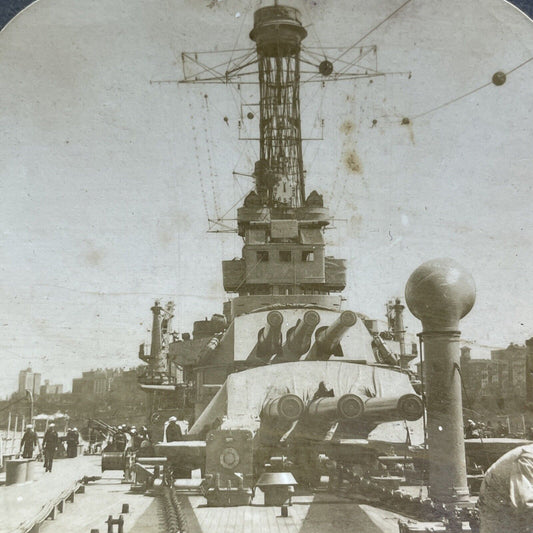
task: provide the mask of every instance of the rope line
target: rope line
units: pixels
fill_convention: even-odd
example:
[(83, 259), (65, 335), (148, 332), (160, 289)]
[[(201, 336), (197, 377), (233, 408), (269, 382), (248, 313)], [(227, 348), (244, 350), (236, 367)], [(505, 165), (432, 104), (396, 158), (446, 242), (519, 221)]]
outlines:
[(201, 163), (200, 158), (198, 143), (198, 136), (197, 129), (195, 125), (194, 114), (192, 107), (191, 99), (188, 98), (189, 109), (190, 113), (191, 125), (191, 130), (194, 143), (194, 149), (197, 162), (198, 173), (201, 191), (206, 218), (209, 219), (209, 213), (204, 182), (202, 175)]
[[(448, 106), (481, 90), (493, 84), (494, 82), (490, 81), (460, 96), (453, 98), (453, 99), (412, 117), (412, 121), (413, 120), (420, 118), (443, 108)], [(533, 56), (529, 58), (517, 66), (508, 71), (504, 73), (506, 77), (507, 76), (521, 68), (533, 60)]]
[(203, 115), (204, 133), (205, 137), (206, 151), (209, 168), (209, 179), (213, 196), (214, 208), (216, 217), (219, 218), (219, 210), (215, 182), (219, 180), (216, 164), (214, 163), (211, 151), (211, 145), (213, 141), (210, 133), (212, 130), (208, 123), (208, 117), (210, 113), (208, 96), (206, 93), (203, 100), (205, 111)]
[(370, 30), (351, 46), (345, 50), (342, 54), (332, 61), (335, 62), (340, 59), (350, 51), (354, 49), (358, 45), (372, 33), (389, 20), (394, 16), (408, 4), (413, 0), (408, 0), (405, 2), (389, 15), (383, 20), (375, 26)]

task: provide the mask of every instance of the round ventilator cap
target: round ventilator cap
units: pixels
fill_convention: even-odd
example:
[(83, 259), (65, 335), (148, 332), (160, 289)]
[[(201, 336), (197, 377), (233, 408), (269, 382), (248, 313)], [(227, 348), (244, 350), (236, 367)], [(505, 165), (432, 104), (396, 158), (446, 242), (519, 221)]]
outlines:
[(405, 294), (406, 302), (413, 315), (421, 320), (425, 331), (437, 331), (456, 330), (460, 319), (464, 317), (472, 308), (475, 302), (476, 290), (473, 278), (462, 266), (452, 259), (441, 258), (426, 262), (416, 269), (410, 277), (406, 285)]

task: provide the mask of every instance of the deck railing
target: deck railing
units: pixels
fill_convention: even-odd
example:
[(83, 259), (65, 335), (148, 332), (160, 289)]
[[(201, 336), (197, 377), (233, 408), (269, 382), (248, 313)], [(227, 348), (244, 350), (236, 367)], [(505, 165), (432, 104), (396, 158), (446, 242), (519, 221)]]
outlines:
[(16, 415), (13, 418), (9, 412), (8, 417), (7, 427), (3, 429), (0, 429), (0, 468), (3, 468), (6, 457), (17, 455), (20, 450), (20, 443), (24, 432), (25, 422), (25, 417)]

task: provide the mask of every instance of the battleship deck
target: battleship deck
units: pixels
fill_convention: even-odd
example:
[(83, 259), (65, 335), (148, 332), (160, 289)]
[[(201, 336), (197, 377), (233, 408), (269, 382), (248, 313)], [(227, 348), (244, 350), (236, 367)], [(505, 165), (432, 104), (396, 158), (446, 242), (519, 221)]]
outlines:
[(263, 507), (259, 493), (254, 500), (253, 505), (236, 507), (206, 507), (204, 498), (197, 496), (183, 497), (181, 501), (187, 519), (188, 533), (245, 533), (258, 531), (272, 533), (338, 533), (342, 531), (352, 531), (356, 523), (359, 533), (397, 533), (399, 516), (393, 513), (355, 502), (351, 499), (331, 494), (318, 492), (314, 494), (294, 496), (288, 517), (282, 517), (279, 507)]
[(2, 519), (0, 526), (0, 532), (15, 532), (38, 531), (36, 525), (43, 521), (53, 512), (56, 505), (61, 505), (62, 499), (71, 498), (83, 476), (91, 476), (100, 475), (99, 457), (91, 456), (81, 456), (76, 458), (55, 460), (52, 473), (45, 473), (41, 462), (35, 463), (35, 481), (19, 484), (0, 487), (0, 515)]
[[(89, 484), (84, 494), (77, 495), (74, 502), (65, 506), (62, 513), (56, 513), (53, 520), (45, 520), (34, 531), (41, 533), (60, 533), (66, 531), (88, 531), (92, 529), (107, 530), (106, 519), (110, 515), (117, 519), (125, 502), (129, 505), (129, 513), (124, 515), (124, 530), (133, 533), (165, 533), (168, 529), (165, 519), (164, 504), (157, 491), (152, 495), (131, 492), (129, 484), (121, 483), (122, 475), (116, 472), (99, 473), (99, 457), (92, 456), (68, 460), (57, 461), (52, 474), (39, 473), (39, 479), (34, 482), (16, 486), (0, 487), (0, 509), (3, 519), (0, 529), (1, 533), (31, 531), (31, 523), (49, 507), (54, 499), (84, 475), (102, 475), (101, 479)], [(207, 507), (205, 499), (200, 495), (179, 491), (179, 497), (187, 522), (187, 533), (250, 533), (258, 531), (269, 533), (337, 533), (341, 531), (352, 531), (355, 524), (359, 533), (397, 533), (399, 515), (347, 497), (322, 491), (296, 494), (289, 509), (289, 517), (281, 517), (280, 507), (267, 507), (263, 505), (262, 493), (258, 490), (252, 505), (236, 507)]]
[[(207, 507), (202, 496), (180, 494), (180, 499), (187, 523), (187, 533), (253, 533), (257, 532), (272, 533), (338, 533), (342, 531), (352, 531), (356, 523), (358, 533), (398, 533), (397, 514), (367, 505), (356, 503), (352, 500), (330, 494), (319, 493), (306, 496), (295, 496), (287, 518), (280, 517), (280, 507), (264, 507), (260, 498), (256, 498), (253, 505), (236, 507)], [(89, 487), (83, 499), (79, 498), (74, 510), (59, 516), (53, 521), (46, 521), (39, 533), (61, 533), (66, 530), (89, 531), (97, 528), (101, 531), (106, 529), (105, 521), (110, 514), (117, 518), (120, 512), (122, 502), (129, 502), (130, 513), (124, 516), (124, 529), (131, 533), (166, 533), (168, 529), (164, 517), (164, 504), (160, 498), (128, 492), (129, 487), (116, 479), (104, 478)]]

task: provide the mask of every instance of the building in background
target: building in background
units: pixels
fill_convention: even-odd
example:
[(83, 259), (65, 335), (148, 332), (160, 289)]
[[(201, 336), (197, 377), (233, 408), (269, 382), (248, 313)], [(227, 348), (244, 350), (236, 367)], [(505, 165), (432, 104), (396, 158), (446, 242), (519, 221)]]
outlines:
[(25, 394), (26, 390), (30, 390), (35, 397), (40, 394), (41, 377), (41, 373), (34, 373), (30, 366), (28, 368), (19, 372), (19, 379), (18, 394)]
[(463, 376), (465, 401), (472, 408), (484, 405), (488, 407), (492, 405), (500, 409), (504, 409), (513, 405), (519, 405), (526, 401), (526, 363), (527, 347), (511, 343), (506, 349), (493, 349), (490, 353), (490, 358), (478, 358), (472, 357), (471, 348), (467, 346), (461, 347), (461, 371)]
[(138, 388), (137, 379), (137, 369), (115, 369), (99, 369), (83, 372), (82, 377), (73, 379), (72, 389), (72, 393), (76, 395), (101, 396), (111, 392), (121, 395), (125, 398), (136, 392)]
[(50, 384), (50, 382), (47, 378), (44, 383), (40, 388), (40, 392), (41, 396), (54, 395), (58, 395), (63, 394), (63, 385), (61, 384)]
[(99, 396), (103, 395), (110, 391), (113, 378), (118, 371), (114, 369), (98, 369), (96, 370), (82, 372), (82, 377), (73, 379), (72, 392), (74, 394), (80, 395)]

